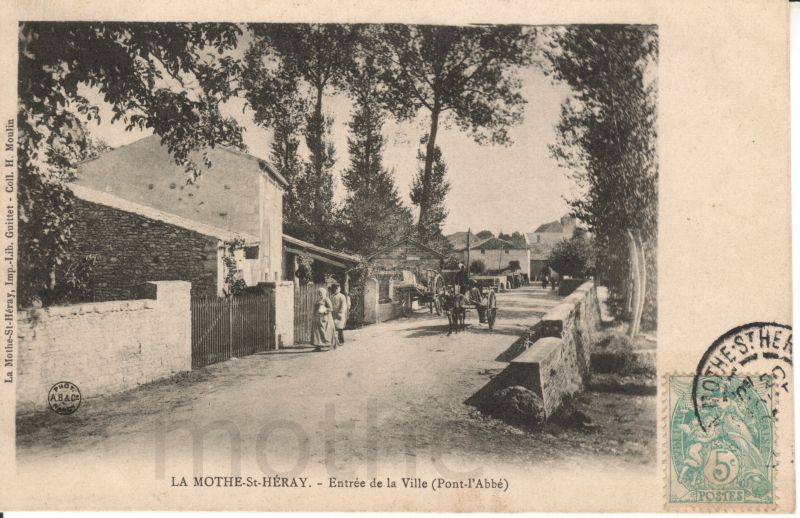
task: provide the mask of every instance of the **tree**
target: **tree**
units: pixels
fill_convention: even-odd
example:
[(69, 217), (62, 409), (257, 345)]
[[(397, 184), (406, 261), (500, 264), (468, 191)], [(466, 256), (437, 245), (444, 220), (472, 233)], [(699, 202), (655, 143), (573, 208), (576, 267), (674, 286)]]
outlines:
[(510, 241), (514, 244), (515, 248), (526, 248), (527, 242), (525, 236), (521, 233), (515, 230), (510, 237)]
[(488, 239), (495, 236), (494, 235), (490, 230), (482, 230), (476, 234), (477, 237), (483, 240)]
[[(450, 188), (450, 184), (446, 179), (447, 168), (442, 158), (441, 151), (437, 146), (433, 148), (432, 169), (428, 178), (430, 185), (425, 191), (425, 180), (426, 176), (425, 169), (428, 160), (427, 149), (428, 138), (426, 134), (421, 140), (421, 148), (418, 152), (418, 160), (423, 164), (413, 181), (410, 194), (412, 203), (418, 207), (421, 215), (417, 227), (418, 233), (421, 240), (431, 246), (439, 249), (447, 241), (442, 234), (442, 226), (448, 214), (445, 204), (445, 198)], [(423, 201), (427, 195), (427, 211), (423, 213)]]
[[(657, 187), (658, 167), (656, 153), (656, 86), (653, 71), (658, 57), (656, 28), (644, 26), (594, 26), (560, 27), (552, 30), (544, 40), (545, 71), (556, 79), (567, 83), (575, 94), (563, 104), (558, 130), (558, 141), (550, 148), (553, 154), (571, 173), (585, 192), (585, 196), (571, 201), (573, 214), (584, 222), (595, 237), (602, 256), (603, 274), (608, 282), (612, 297), (626, 299), (627, 316), (632, 320), (628, 332), (633, 336), (638, 332), (646, 301), (655, 314), (655, 251), (657, 228)], [(627, 258), (617, 252), (623, 244), (629, 249)], [(628, 271), (627, 281), (621, 271)]]
[(348, 147), (351, 164), (341, 177), (348, 193), (341, 211), (342, 233), (346, 248), (362, 253), (367, 253), (408, 233), (413, 226), (411, 211), (402, 203), (394, 182), (394, 174), (383, 167), (382, 158), (384, 138), (381, 132), (387, 115), (381, 101), (380, 71), (373, 56), (360, 52), (358, 60), (353, 63), (348, 74), (348, 91), (355, 104), (355, 110), (349, 125)]
[(190, 179), (200, 171), (189, 155), (198, 150), (207, 166), (208, 159), (203, 150), (221, 143), (242, 148), (241, 130), (235, 120), (221, 116), (219, 106), (236, 92), (236, 79), (240, 70), (239, 62), (230, 55), (241, 31), (233, 24), (149, 23), (54, 23), (22, 22), (19, 27), (18, 100), (18, 140), (20, 258), (19, 304), (24, 305), (39, 302), (46, 304), (57, 302), (67, 288), (76, 286), (79, 281), (74, 263), (77, 259), (70, 238), (72, 196), (67, 186), (74, 173), (74, 166), (93, 146), (84, 128), (85, 121), (98, 119), (99, 107), (92, 104), (80, 89), (94, 89), (110, 105), (114, 114), (111, 122), (121, 120), (128, 129), (148, 129), (158, 135), (178, 164), (185, 166)]
[(548, 264), (559, 273), (563, 275), (567, 275), (574, 278), (580, 278), (592, 275), (595, 267), (595, 256), (594, 245), (590, 241), (579, 238), (573, 238), (568, 240), (564, 239), (555, 244), (548, 257)]
[(350, 64), (357, 39), (357, 29), (347, 25), (297, 24), (256, 24), (251, 26), (251, 32), (255, 43), (271, 56), (274, 66), (270, 72), (279, 76), (302, 82), (309, 89), (308, 110), (303, 131), (310, 157), (296, 183), (298, 196), (303, 202), (298, 206), (302, 208), (303, 237), (321, 245), (331, 245), (335, 240), (332, 171), (335, 161), (335, 151), (330, 136), (333, 119), (325, 116), (323, 109), (323, 99), (326, 92), (344, 89), (344, 78)]
[(398, 119), (411, 119), (423, 108), (429, 116), (424, 163), (418, 184), (417, 201), (419, 208), (418, 229), (421, 236), (429, 232), (431, 221), (437, 219), (436, 204), (434, 171), (437, 152), (437, 138), (440, 121), (445, 116), (463, 130), (471, 133), (477, 143), (509, 144), (508, 126), (520, 122), (525, 101), (519, 92), (520, 82), (516, 74), (517, 67), (530, 63), (530, 46), (532, 34), (519, 26), (466, 27), (393, 25), (382, 26), (375, 51), (384, 64), (387, 94), (392, 100), (389, 106)]
[(245, 64), (242, 76), (242, 88), (249, 107), (253, 110), (255, 123), (262, 127), (272, 129), (272, 142), (270, 148), (270, 165), (285, 178), (288, 184), (283, 197), (283, 231), (292, 235), (305, 235), (310, 224), (308, 216), (305, 212), (298, 189), (298, 185), (304, 172), (304, 164), (299, 155), (300, 138), (305, 124), (305, 115), (307, 111), (307, 101), (298, 93), (297, 78), (290, 76), (290, 70), (276, 68), (276, 64), (271, 58), (270, 49), (263, 40), (254, 38), (245, 54)]
[(509, 262), (509, 267), (512, 271), (516, 271), (521, 270), (521, 265), (519, 261), (520, 260), (512, 260), (510, 261)]
[(486, 271), (486, 267), (484, 262), (479, 259), (475, 259), (477, 260), (473, 260), (469, 266), (469, 272), (476, 275), (480, 275)]

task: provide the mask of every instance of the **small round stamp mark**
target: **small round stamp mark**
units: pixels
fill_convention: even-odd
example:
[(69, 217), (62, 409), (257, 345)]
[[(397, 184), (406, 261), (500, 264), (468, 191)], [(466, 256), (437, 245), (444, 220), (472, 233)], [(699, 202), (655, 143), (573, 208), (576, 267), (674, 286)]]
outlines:
[[(774, 397), (779, 397), (781, 393), (789, 393), (792, 376), (792, 327), (787, 325), (771, 322), (754, 322), (731, 329), (714, 341), (704, 354), (698, 365), (692, 387), (692, 397), (696, 416), (701, 419), (701, 425), (704, 429), (706, 424), (702, 419), (699, 381), (701, 377), (716, 377), (734, 376), (743, 373), (769, 380), (774, 388)], [(777, 405), (772, 405), (773, 416), (779, 411)]]
[(80, 390), (74, 383), (66, 381), (55, 383), (48, 392), (48, 403), (51, 410), (60, 415), (69, 415), (75, 412), (80, 406), (82, 399)]

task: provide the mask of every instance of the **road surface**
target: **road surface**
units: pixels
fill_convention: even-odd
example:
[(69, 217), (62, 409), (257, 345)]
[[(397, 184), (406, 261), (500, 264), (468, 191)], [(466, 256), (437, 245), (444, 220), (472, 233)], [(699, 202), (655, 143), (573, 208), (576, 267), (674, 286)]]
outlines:
[(87, 456), (97, 459), (131, 456), (155, 457), (158, 472), (160, 455), (166, 457), (168, 473), (170, 459), (193, 455), (196, 463), (198, 445), (192, 442), (191, 432), (206, 431), (201, 447), (206, 462), (218, 455), (227, 459), (231, 436), (245, 458), (257, 458), (275, 472), (320, 468), (330, 473), (378, 473), (381, 466), (403, 464), (409, 469), (431, 462), (439, 469), (466, 472), (487, 465), (505, 465), (521, 469), (532, 466), (569, 465), (575, 462), (619, 466), (621, 470), (655, 464), (655, 397), (584, 393), (578, 404), (597, 426), (594, 431), (550, 428), (530, 434), (479, 414), (463, 402), (508, 364), (495, 359), (513, 344), (522, 329), (518, 322), (529, 324), (561, 300), (549, 291), (532, 286), (498, 294), (498, 318), (494, 331), (478, 323), (475, 311), (468, 312), (468, 330), (448, 336), (446, 319), (425, 313), (347, 332), (345, 345), (336, 351), (314, 352), (308, 347), (258, 354), (217, 364), (168, 380), (154, 383), (121, 395), (87, 400), (71, 417), (47, 413), (21, 417), (18, 422), (19, 465), (35, 466), (40, 462), (82, 462)]

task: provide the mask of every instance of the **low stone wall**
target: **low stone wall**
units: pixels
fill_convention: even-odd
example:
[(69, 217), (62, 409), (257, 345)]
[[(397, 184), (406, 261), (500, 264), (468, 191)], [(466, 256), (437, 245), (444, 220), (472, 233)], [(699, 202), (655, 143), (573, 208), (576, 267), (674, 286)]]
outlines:
[[(370, 324), (377, 323), (397, 318), (403, 315), (403, 304), (398, 301), (394, 301), (382, 303), (379, 302), (379, 280), (372, 278), (366, 279), (363, 293), (364, 301), (364, 324)], [(394, 291), (390, 289), (390, 295)]]
[(492, 396), (498, 391), (513, 385), (525, 387), (541, 397), (546, 418), (552, 416), (566, 396), (577, 393), (582, 390), (590, 368), (591, 348), (600, 319), (596, 290), (592, 281), (586, 281), (560, 304), (552, 309), (522, 337), (519, 343), (527, 345), (520, 354), (510, 360), (510, 365), (466, 402), (492, 414), (492, 409), (481, 408), (488, 401), (496, 401)]
[(182, 281), (160, 281), (151, 283), (154, 299), (94, 303), (20, 311), (18, 318), (19, 352), (17, 406), (20, 412), (46, 409), (48, 391), (57, 382), (68, 381), (78, 386), (84, 399), (131, 389), (139, 385), (183, 371), (191, 370), (191, 340), (190, 283)]

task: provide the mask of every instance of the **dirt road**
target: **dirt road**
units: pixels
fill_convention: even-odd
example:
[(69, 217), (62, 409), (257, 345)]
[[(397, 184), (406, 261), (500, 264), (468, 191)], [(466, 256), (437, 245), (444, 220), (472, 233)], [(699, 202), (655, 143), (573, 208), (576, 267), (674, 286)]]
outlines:
[(491, 461), (523, 468), (537, 463), (560, 462), (567, 458), (624, 466), (655, 463), (655, 397), (586, 393), (579, 398), (579, 406), (596, 424), (593, 431), (552, 428), (529, 434), (482, 416), (462, 402), (508, 364), (494, 360), (518, 337), (521, 319), (536, 319), (561, 300), (547, 291), (529, 286), (498, 295), (499, 315), (495, 331), (478, 324), (474, 311), (468, 314), (469, 329), (447, 337), (445, 319), (424, 313), (348, 332), (346, 344), (338, 350), (320, 353), (304, 348), (255, 355), (222, 363), (117, 396), (86, 400), (77, 413), (67, 417), (49, 413), (22, 417), (18, 422), (19, 462), (85, 455), (100, 456), (123, 452), (150, 452), (161, 447), (168, 451), (196, 452), (189, 430), (206, 431), (202, 446), (211, 457), (218, 448), (228, 451), (230, 435), (238, 439), (243, 455), (263, 455), (277, 471), (307, 466), (325, 467), (329, 473), (360, 465), (374, 471), (377, 464), (445, 459), (452, 465), (478, 466)]

